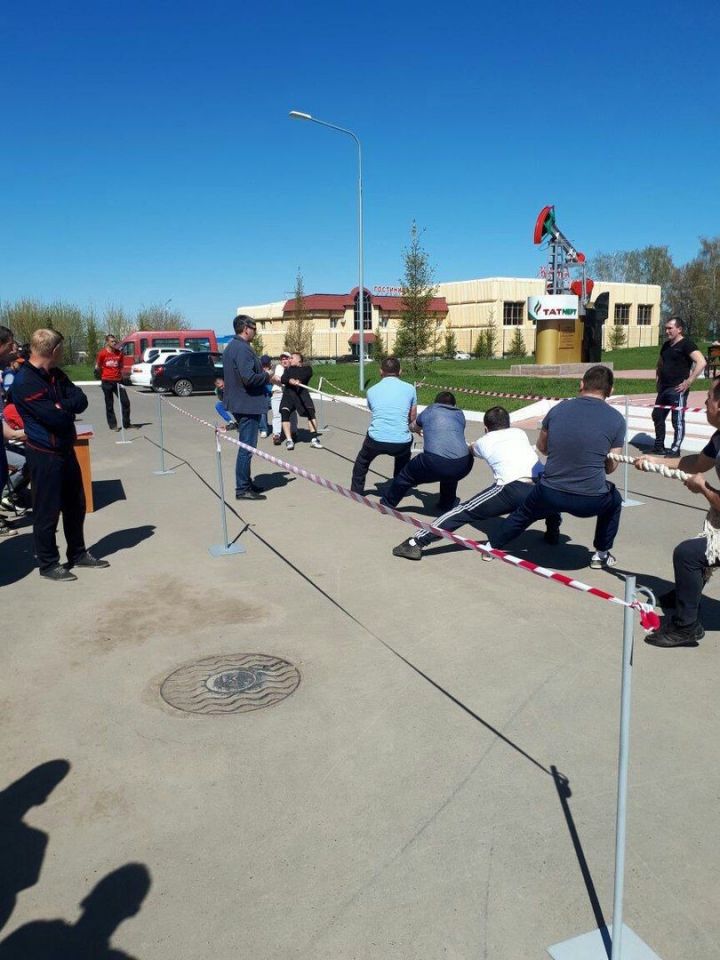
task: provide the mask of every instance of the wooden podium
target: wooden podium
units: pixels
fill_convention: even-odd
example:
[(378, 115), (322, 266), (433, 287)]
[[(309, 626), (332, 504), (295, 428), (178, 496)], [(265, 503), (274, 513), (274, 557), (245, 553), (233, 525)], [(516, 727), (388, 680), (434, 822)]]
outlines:
[(80, 423), (75, 425), (77, 434), (74, 447), (80, 468), (85, 496), (87, 513), (94, 512), (94, 505), (92, 487), (92, 476), (90, 450), (90, 441), (95, 434), (91, 425)]

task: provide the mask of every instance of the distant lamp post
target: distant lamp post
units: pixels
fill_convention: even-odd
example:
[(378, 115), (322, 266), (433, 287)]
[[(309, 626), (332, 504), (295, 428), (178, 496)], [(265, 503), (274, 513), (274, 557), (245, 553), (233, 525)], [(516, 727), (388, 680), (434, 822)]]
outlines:
[(353, 131), (329, 122), (317, 118), (307, 113), (296, 111), (290, 111), (289, 116), (294, 119), (309, 121), (338, 131), (352, 137), (358, 147), (358, 247), (359, 281), (358, 309), (360, 318), (359, 329), (359, 385), (362, 392), (365, 388), (364, 362), (365, 358), (364, 311), (365, 304), (364, 291), (364, 248), (363, 225), (363, 190), (362, 167), (362, 154), (360, 140)]

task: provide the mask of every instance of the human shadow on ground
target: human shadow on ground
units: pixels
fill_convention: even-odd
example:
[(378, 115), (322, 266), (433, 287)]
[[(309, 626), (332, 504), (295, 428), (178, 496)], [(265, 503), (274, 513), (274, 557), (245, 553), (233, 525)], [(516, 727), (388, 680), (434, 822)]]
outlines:
[(17, 929), (0, 944), (0, 960), (133, 960), (128, 954), (111, 946), (110, 941), (113, 934), (122, 922), (138, 913), (151, 885), (150, 874), (144, 864), (129, 863), (104, 876), (80, 904), (83, 912), (75, 924), (58, 919), (32, 921)]
[(94, 509), (95, 512), (116, 502), (125, 500), (127, 499), (121, 479), (110, 479), (106, 480), (93, 481), (92, 485)]
[[(647, 574), (635, 571), (625, 570), (616, 566), (608, 572), (619, 580), (623, 582), (628, 575), (636, 576), (637, 586), (644, 586), (652, 590), (656, 600), (663, 594), (675, 588), (673, 579), (659, 577), (653, 574)], [(708, 596), (706, 591), (712, 584), (712, 580), (705, 586), (700, 604), (700, 619), (706, 630), (720, 630), (720, 601)], [(672, 616), (675, 608), (668, 608), (661, 611), (658, 606), (657, 611), (665, 616)], [(669, 577), (672, 578), (672, 557), (670, 552), (668, 556)], [(639, 599), (644, 602), (648, 599), (640, 594)]]
[(90, 548), (93, 554), (99, 558), (104, 558), (122, 550), (131, 549), (137, 546), (143, 541), (153, 535), (156, 529), (155, 525), (143, 525), (136, 527), (115, 531), (101, 538)]
[(48, 841), (48, 834), (24, 822), (24, 817), (33, 807), (42, 805), (54, 789), (64, 778), (70, 770), (69, 761), (62, 759), (56, 759), (38, 766), (0, 792), (0, 879), (0, 930), (12, 914), (19, 893), (35, 885), (39, 878)]
[(550, 768), (562, 810), (593, 913), (608, 959), (610, 960), (612, 947), (610, 935), (599, 899), (568, 801), (572, 795), (569, 780), (552, 764)]
[[(553, 546), (544, 542), (544, 530), (535, 530), (524, 533), (504, 549), (507, 553), (541, 566), (560, 571), (579, 571), (588, 567), (592, 552), (585, 546), (571, 543), (570, 538), (561, 534), (559, 544)], [(488, 520), (483, 528), (467, 526), (454, 532), (459, 536), (482, 542), (486, 537), (492, 545), (493, 533), (498, 531), (501, 518)], [(437, 545), (426, 549), (425, 556), (430, 557), (468, 549), (456, 543), (436, 541)]]
[(10, 585), (24, 579), (37, 567), (34, 552), (33, 537), (31, 531), (5, 540), (0, 545), (0, 587)]
[(297, 479), (295, 475), (291, 474), (286, 471), (277, 471), (259, 474), (257, 472), (252, 479), (264, 491), (268, 491), (277, 488), (283, 487)]

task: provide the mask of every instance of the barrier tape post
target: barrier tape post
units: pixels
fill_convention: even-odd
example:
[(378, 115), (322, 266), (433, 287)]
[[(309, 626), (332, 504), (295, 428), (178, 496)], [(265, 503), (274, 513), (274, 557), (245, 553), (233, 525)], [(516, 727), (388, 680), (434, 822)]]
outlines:
[(229, 543), (226, 514), (226, 508), (222, 462), (222, 454), (219, 433), (216, 427), (215, 432), (216, 458), (219, 492), (220, 511), (223, 536), (223, 543), (213, 545), (208, 548), (211, 556), (215, 558), (223, 556), (243, 554), (247, 551), (241, 543)]
[(631, 604), (636, 600), (636, 576), (628, 575), (625, 581), (622, 660), (616, 817), (615, 854), (615, 865), (612, 930), (610, 934), (606, 927), (592, 931), (548, 948), (548, 953), (556, 960), (608, 960), (608, 936), (611, 937), (610, 960), (660, 960), (657, 954), (629, 928), (623, 922), (623, 911), (627, 805), (634, 633), (634, 618)]
[(324, 397), (322, 393), (322, 385), (325, 377), (320, 377), (317, 390), (319, 394), (319, 407), (320, 407), (318, 419), (318, 425), (321, 432), (325, 432), (329, 429), (325, 418), (324, 401)]
[(162, 398), (159, 392), (157, 394), (157, 409), (159, 421), (159, 441), (160, 463), (160, 469), (154, 471), (154, 475), (171, 475), (176, 472), (170, 469), (166, 469), (164, 457), (164, 440), (163, 419)]
[(124, 419), (121, 400), (121, 385), (119, 381), (117, 384), (117, 395), (121, 425), (121, 439), (116, 441), (116, 444), (128, 444), (132, 443), (132, 440), (126, 440), (125, 435)]
[(643, 505), (642, 501), (629, 498), (628, 492), (629, 455), (628, 450), (629, 418), (629, 397), (625, 397), (625, 437), (623, 449), (624, 456), (628, 458), (625, 462), (624, 467), (624, 485), (623, 499), (622, 507), (630, 507)]

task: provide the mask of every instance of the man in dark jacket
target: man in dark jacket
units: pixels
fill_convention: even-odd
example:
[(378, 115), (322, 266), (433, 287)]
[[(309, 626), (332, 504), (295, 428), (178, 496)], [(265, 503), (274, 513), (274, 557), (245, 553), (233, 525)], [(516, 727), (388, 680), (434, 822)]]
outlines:
[[(13, 383), (13, 400), (24, 422), (26, 437), (26, 455), (33, 491), (33, 535), (41, 576), (55, 581), (70, 581), (78, 579), (68, 568), (74, 567), (109, 567), (108, 561), (96, 559), (86, 548), (84, 538), (85, 499), (80, 469), (73, 446), (76, 435), (74, 420), (88, 405), (87, 396), (57, 367), (62, 358), (63, 337), (58, 331), (41, 329), (32, 334), (30, 360), (23, 364)], [(61, 513), (67, 546), (67, 565), (61, 565), (56, 539), (56, 530)]]
[[(258, 357), (251, 346), (256, 330), (256, 323), (250, 316), (240, 315), (234, 318), (233, 324), (236, 335), (226, 348), (223, 357), (224, 385), (224, 404), (237, 421), (239, 441), (252, 447), (257, 446), (261, 415), (267, 414), (267, 397), (265, 388), (269, 381), (269, 374), (263, 370)], [(252, 452), (239, 447), (236, 462), (236, 499), (266, 500), (259, 487), (252, 483), (250, 471)]]

